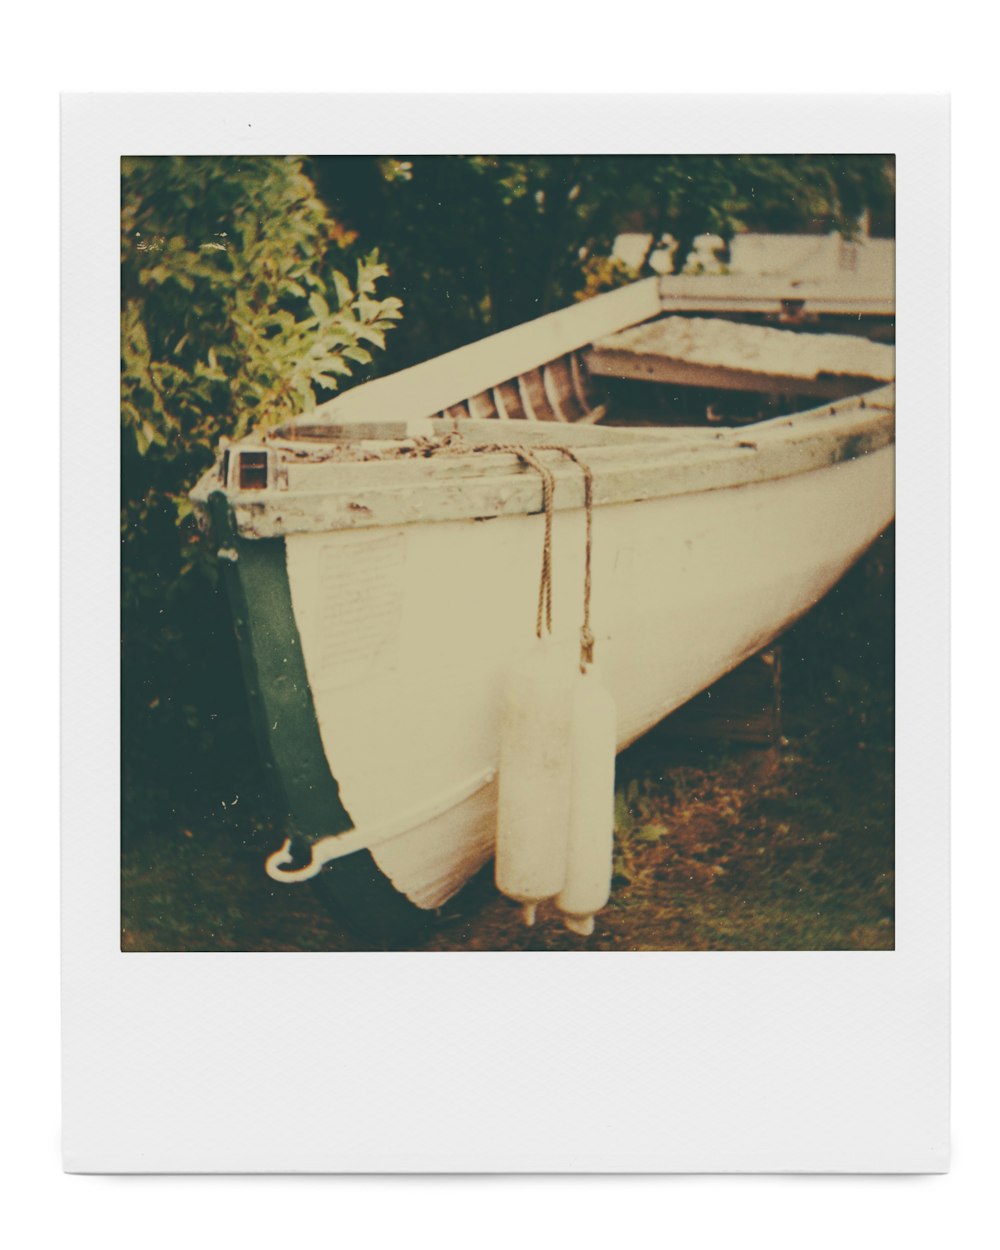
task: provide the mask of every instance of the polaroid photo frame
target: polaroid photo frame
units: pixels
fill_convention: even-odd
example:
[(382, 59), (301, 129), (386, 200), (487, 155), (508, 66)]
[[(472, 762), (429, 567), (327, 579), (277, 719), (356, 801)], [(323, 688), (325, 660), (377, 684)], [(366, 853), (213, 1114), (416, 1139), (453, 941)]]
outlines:
[[(76, 1172), (934, 1172), (948, 1164), (948, 274), (948, 110), (944, 99), (925, 97), (143, 96), (79, 95), (63, 100), (63, 908), (64, 1165)], [(898, 443), (897, 448), (897, 909), (895, 950), (878, 952), (150, 953), (121, 951), (119, 894), (119, 665), (118, 468), (120, 160), (125, 155), (460, 152), (655, 153), (664, 152), (885, 152), (897, 156)]]

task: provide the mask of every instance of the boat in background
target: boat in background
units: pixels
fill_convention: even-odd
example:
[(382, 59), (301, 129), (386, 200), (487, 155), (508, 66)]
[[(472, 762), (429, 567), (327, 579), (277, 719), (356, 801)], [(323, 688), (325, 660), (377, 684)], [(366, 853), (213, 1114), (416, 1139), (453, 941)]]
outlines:
[[(500, 700), (504, 674), (535, 637), (543, 536), (551, 525), (552, 646), (571, 661), (579, 646), (586, 540), (585, 476), (592, 477), (591, 625), (599, 665), (617, 704), (619, 750), (765, 645), (819, 600), (892, 520), (894, 509), (894, 387), (885, 384), (886, 357), (845, 341), (821, 344), (783, 354), (773, 338), (755, 381), (781, 377), (780, 394), (831, 380), (844, 397), (747, 425), (621, 427), (601, 378), (637, 381), (622, 362), (677, 362), (674, 317), (741, 301), (741, 311), (782, 318), (789, 307), (844, 316), (851, 299), (838, 290), (721, 290), (718, 279), (651, 279), (596, 298), (358, 388), (283, 426), (224, 447), (191, 496), (213, 534), (226, 575), (262, 755), (283, 799), (290, 845), (269, 858), (274, 880), (313, 880), (348, 918), (386, 936), (446, 902), (491, 858), (495, 841)], [(734, 375), (745, 388), (747, 331), (796, 336), (792, 330), (742, 325)], [(869, 300), (859, 315), (886, 315)], [(728, 361), (710, 361), (717, 382)]]

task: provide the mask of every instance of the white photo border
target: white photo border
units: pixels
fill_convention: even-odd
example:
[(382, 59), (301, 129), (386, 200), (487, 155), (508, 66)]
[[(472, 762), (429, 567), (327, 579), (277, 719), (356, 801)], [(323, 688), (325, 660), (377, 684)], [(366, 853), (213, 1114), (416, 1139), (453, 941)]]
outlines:
[[(929, 96), (346, 96), (188, 95), (67, 95), (62, 104), (62, 262), (63, 925), (64, 1167), (86, 1172), (893, 1172), (946, 1170), (948, 1160), (949, 196), (947, 99)], [(794, 953), (363, 953), (123, 954), (120, 949), (119, 846), (119, 159), (126, 154), (476, 152), (887, 152), (897, 157), (897, 916), (894, 952)]]

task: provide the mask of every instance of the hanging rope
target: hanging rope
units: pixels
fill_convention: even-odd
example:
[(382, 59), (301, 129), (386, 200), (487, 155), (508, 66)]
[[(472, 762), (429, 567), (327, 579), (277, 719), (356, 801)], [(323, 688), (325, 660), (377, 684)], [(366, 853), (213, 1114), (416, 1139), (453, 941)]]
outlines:
[(542, 480), (544, 524), (543, 552), (536, 623), (536, 635), (541, 640), (544, 631), (552, 633), (552, 545), (553, 507), (555, 479), (551, 470), (526, 449), (512, 446), (490, 449), (508, 451), (515, 455), (522, 463), (538, 472)]
[(584, 479), (584, 503), (586, 527), (584, 587), (580, 666), (581, 673), (594, 662), (595, 639), (591, 629), (590, 618), (592, 583), (593, 502), (593, 472), (590, 466), (569, 448), (559, 445), (539, 445), (531, 450), (513, 445), (492, 445), (482, 450), (512, 453), (524, 464), (538, 472), (543, 484), (544, 539), (536, 629), (537, 636), (542, 639), (543, 627), (552, 633), (552, 534), (555, 479), (551, 469), (540, 461), (533, 453), (539, 451), (556, 452), (570, 459), (581, 469)]
[[(536, 635), (540, 640), (546, 631), (552, 633), (553, 526), (555, 478), (551, 468), (538, 459), (535, 452), (555, 452), (571, 460), (580, 468), (584, 479), (584, 503), (586, 527), (584, 588), (580, 663), (581, 673), (594, 662), (595, 641), (590, 622), (592, 579), (593, 505), (593, 470), (570, 448), (560, 445), (540, 445), (530, 448), (515, 444), (468, 444), (458, 431), (446, 435), (433, 437), (418, 436), (397, 448), (370, 450), (360, 453), (354, 448), (342, 448), (336, 458), (345, 460), (432, 457), (440, 454), (505, 453), (515, 456), (522, 464), (538, 473), (542, 483), (542, 509), (544, 517), (543, 549), (536, 622)], [(285, 445), (284, 449), (301, 458), (309, 454)], [(329, 452), (324, 452), (324, 459), (330, 458)]]
[[(570, 459), (581, 469), (584, 479), (584, 503), (586, 528), (583, 621), (581, 632), (581, 646), (580, 669), (583, 673), (594, 661), (595, 639), (590, 627), (590, 617), (592, 578), (593, 504), (593, 472), (590, 466), (569, 449), (561, 446), (547, 446), (538, 449), (556, 451)], [(550, 572), (551, 576), (551, 549), (549, 555)]]

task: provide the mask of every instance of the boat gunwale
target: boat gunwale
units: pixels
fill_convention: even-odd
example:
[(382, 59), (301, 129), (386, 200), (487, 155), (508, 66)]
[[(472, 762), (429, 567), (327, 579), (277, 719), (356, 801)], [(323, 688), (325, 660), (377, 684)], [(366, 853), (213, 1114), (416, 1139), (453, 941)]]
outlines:
[[(289, 534), (540, 513), (543, 507), (541, 476), (514, 451), (445, 447), (440, 455), (399, 455), (386, 459), (334, 459), (299, 465), (279, 442), (268, 453), (276, 457), (278, 484), (262, 489), (223, 488), (218, 467), (205, 475), (191, 496), (201, 506), (212, 491), (222, 490), (232, 507), (238, 532), (246, 538), (278, 537)], [(817, 471), (876, 451), (894, 442), (894, 384), (861, 396), (725, 431), (684, 428), (602, 429), (599, 443), (578, 438), (573, 425), (534, 427), (524, 445), (564, 447), (579, 454), (593, 470), (595, 507), (736, 488)], [(556, 451), (544, 457), (557, 482), (552, 505), (557, 512), (584, 506), (583, 476), (578, 465)], [(443, 434), (491, 434), (487, 447), (497, 448), (496, 436), (507, 432), (492, 421), (438, 419), (431, 424)], [(229, 450), (268, 448), (269, 442), (250, 438)], [(581, 427), (579, 433), (594, 433), (592, 427)]]

